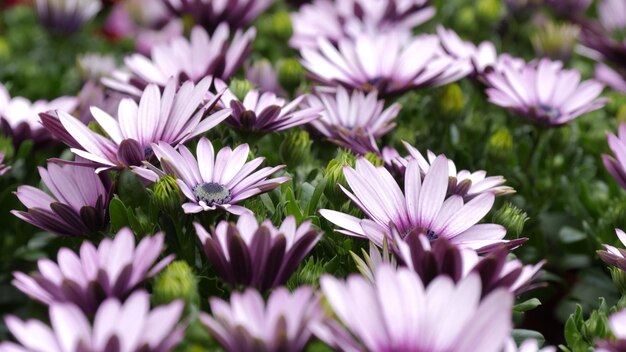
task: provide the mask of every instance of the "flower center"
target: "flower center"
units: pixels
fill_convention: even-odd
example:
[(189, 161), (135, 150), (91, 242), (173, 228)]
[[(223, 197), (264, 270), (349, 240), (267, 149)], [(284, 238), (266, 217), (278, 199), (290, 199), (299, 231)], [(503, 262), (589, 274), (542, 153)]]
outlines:
[(561, 115), (560, 111), (556, 108), (555, 107), (543, 104), (541, 104), (537, 106), (537, 111), (539, 112), (541, 116), (546, 117), (549, 119), (554, 119), (560, 116)]
[(231, 191), (224, 186), (218, 183), (209, 182), (196, 185), (193, 189), (193, 192), (196, 197), (198, 201), (204, 201), (208, 206), (212, 206), (216, 204), (223, 204), (229, 202), (231, 199)]
[(429, 229), (426, 231), (426, 235), (429, 241), (433, 241), (438, 239), (439, 237), (435, 232)]

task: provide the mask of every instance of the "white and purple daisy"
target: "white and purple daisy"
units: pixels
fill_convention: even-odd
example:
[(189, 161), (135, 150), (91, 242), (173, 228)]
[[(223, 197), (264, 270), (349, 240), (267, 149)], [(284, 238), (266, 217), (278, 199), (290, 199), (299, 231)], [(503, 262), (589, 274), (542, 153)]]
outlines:
[(448, 276), (438, 276), (429, 285), (425, 285), (416, 273), (406, 268), (395, 269), (383, 264), (377, 271), (374, 283), (361, 276), (352, 275), (345, 280), (326, 275), (321, 278), (321, 288), (329, 305), (335, 313), (340, 323), (316, 326), (315, 335), (335, 349), (347, 351), (416, 351), (420, 352), (465, 351), (497, 352), (502, 350), (512, 330), (511, 312), (514, 296), (504, 288), (496, 289), (481, 299), (481, 278), (474, 273), (455, 284)]
[(143, 161), (149, 160), (152, 156), (152, 143), (166, 143), (176, 146), (209, 130), (228, 117), (231, 109), (224, 109), (208, 114), (220, 98), (216, 96), (209, 102), (203, 101), (211, 84), (211, 78), (205, 78), (196, 85), (188, 80), (177, 90), (177, 81), (170, 79), (162, 93), (156, 84), (151, 84), (144, 90), (138, 105), (132, 98), (125, 98), (120, 102), (117, 117), (113, 117), (96, 107), (92, 107), (91, 112), (95, 120), (109, 138), (103, 136), (94, 132), (83, 123), (62, 111), (58, 111), (58, 120), (52, 118), (44, 119), (44, 125), (71, 147), (72, 152), (98, 166), (97, 172), (109, 169), (137, 166), (141, 166)]
[(350, 89), (358, 89), (366, 91), (377, 90), (379, 95), (384, 96), (402, 92), (413, 88), (437, 86), (453, 82), (468, 75), (473, 69), (468, 60), (458, 60), (445, 53), (441, 47), (438, 36), (426, 34), (412, 37), (409, 33), (396, 31), (383, 33), (361, 33), (353, 38), (341, 38), (335, 47), (328, 39), (318, 38), (316, 46), (301, 48), (302, 64), (310, 73), (312, 79), (329, 86), (340, 85)]
[(355, 168), (344, 166), (344, 175), (352, 192), (339, 185), (346, 195), (364, 212), (368, 219), (362, 219), (337, 211), (325, 209), (319, 210), (322, 216), (342, 229), (337, 232), (356, 237), (366, 238), (381, 247), (384, 239), (392, 240), (392, 228), (396, 229), (402, 237), (414, 232), (425, 235), (430, 241), (445, 236), (451, 243), (477, 250), (491, 248), (496, 244), (509, 242), (503, 239), (506, 234), (506, 229), (500, 225), (487, 223), (477, 224), (492, 208), (495, 197), (491, 192), (481, 193), (466, 203), (461, 196), (455, 195), (446, 198), (449, 181), (449, 160), (442, 155), (435, 159), (423, 177), (417, 160), (410, 160), (405, 171), (404, 193), (387, 169), (382, 166), (376, 167), (364, 158), (357, 159)]
[(288, 103), (282, 98), (277, 97), (275, 93), (267, 92), (262, 93), (255, 89), (249, 91), (242, 100), (238, 99), (228, 88), (224, 82), (220, 80), (216, 80), (215, 85), (217, 91), (223, 91), (220, 101), (223, 106), (231, 109), (231, 116), (224, 121), (229, 125), (240, 130), (258, 133), (265, 133), (282, 131), (309, 123), (319, 118), (322, 111), (321, 107), (314, 106), (301, 108), (301, 103), (306, 97), (306, 95), (299, 96), (292, 101)]
[(540, 61), (527, 64), (520, 68), (513, 66), (503, 66), (499, 69), (489, 73), (485, 77), (489, 87), (486, 92), (491, 103), (508, 109), (517, 115), (527, 118), (540, 125), (547, 126), (557, 126), (565, 124), (584, 114), (601, 108), (607, 103), (607, 99), (599, 98), (604, 87), (601, 83), (594, 80), (581, 81), (580, 71), (563, 69), (561, 62), (542, 58)]
[(56, 303), (51, 306), (49, 312), (51, 327), (37, 320), (23, 321), (14, 316), (6, 316), (5, 321), (7, 327), (19, 343), (6, 342), (0, 343), (0, 352), (25, 352), (36, 351), (59, 352), (98, 351), (159, 352), (169, 352), (183, 339), (185, 326), (178, 323), (183, 311), (184, 303), (179, 300), (150, 309), (150, 295), (144, 291), (136, 291), (123, 303), (114, 298), (110, 298), (103, 302), (96, 312), (92, 323), (87, 315), (72, 303)]
[(368, 94), (355, 90), (350, 94), (344, 87), (338, 87), (335, 92), (320, 90), (318, 94), (309, 96), (306, 103), (312, 107), (318, 107), (322, 110), (320, 119), (309, 122), (312, 127), (334, 143), (363, 155), (369, 152), (379, 153), (376, 139), (382, 137), (395, 127), (395, 119), (401, 107), (397, 102), (384, 109), (385, 101), (377, 99), (377, 94), (374, 90)]
[(183, 36), (177, 37), (164, 44), (157, 45), (152, 48), (150, 58), (136, 53), (126, 57), (124, 61), (127, 71), (123, 70), (115, 71), (110, 78), (103, 78), (103, 83), (112, 89), (134, 96), (140, 96), (143, 89), (149, 84), (154, 83), (163, 88), (173, 76), (180, 83), (188, 80), (197, 83), (208, 76), (224, 79), (230, 78), (242, 64), (251, 49), (251, 45), (256, 33), (254, 28), (249, 29), (245, 32), (236, 31), (231, 41), (228, 26), (222, 22), (211, 36), (202, 28), (197, 26), (192, 29), (189, 40)]
[[(197, 160), (184, 145), (179, 146), (179, 152), (167, 143), (153, 144), (153, 150), (165, 172), (178, 177), (176, 181), (181, 190), (188, 200), (182, 207), (186, 213), (195, 213), (220, 209), (239, 215), (251, 211), (246, 208), (235, 204), (245, 199), (273, 189), (291, 178), (284, 176), (267, 179), (273, 173), (285, 166), (266, 167), (256, 171), (265, 158), (259, 157), (247, 162), (250, 149), (247, 144), (240, 145), (233, 150), (229, 147), (224, 147), (215, 155), (214, 149), (209, 139), (201, 138), (197, 146)], [(144, 178), (154, 179), (159, 176), (146, 169), (136, 169)]]

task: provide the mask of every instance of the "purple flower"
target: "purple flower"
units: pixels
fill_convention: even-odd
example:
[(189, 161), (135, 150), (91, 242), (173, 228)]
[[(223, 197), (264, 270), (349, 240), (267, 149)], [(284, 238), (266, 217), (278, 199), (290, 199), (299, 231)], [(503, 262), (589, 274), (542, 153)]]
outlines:
[(241, 102), (231, 91), (223, 81), (216, 80), (215, 84), (217, 91), (224, 91), (221, 100), (222, 105), (231, 109), (231, 117), (225, 121), (228, 125), (241, 130), (259, 133), (279, 132), (288, 129), (309, 123), (320, 117), (321, 107), (310, 107), (299, 110), (302, 100), (307, 96), (303, 95), (286, 104), (285, 100), (276, 96), (276, 94), (269, 92), (261, 93), (255, 89), (249, 91)]
[[(229, 147), (222, 148), (215, 156), (214, 148), (208, 139), (201, 138), (197, 147), (197, 160), (184, 145), (179, 146), (179, 153), (167, 143), (153, 144), (154, 152), (166, 173), (177, 176), (176, 182), (189, 201), (181, 205), (186, 213), (197, 213), (203, 211), (211, 211), (219, 208), (234, 214), (240, 215), (251, 211), (236, 204), (240, 201), (275, 188), (291, 178), (285, 176), (267, 179), (271, 175), (285, 166), (266, 167), (254, 172), (264, 160), (261, 156), (246, 163), (249, 153), (249, 146), (245, 144), (239, 146), (233, 150)], [(155, 179), (153, 175), (146, 174), (144, 178)]]
[(302, 351), (312, 336), (312, 327), (320, 323), (326, 317), (320, 305), (318, 297), (310, 287), (298, 287), (293, 293), (282, 287), (274, 290), (265, 304), (260, 294), (251, 288), (242, 293), (235, 292), (231, 295), (230, 303), (217, 298), (210, 299), (212, 316), (201, 312), (200, 319), (209, 331), (226, 351)]
[(575, 19), (584, 13), (588, 9), (592, 2), (592, 0), (546, 0), (545, 3), (557, 13), (561, 16), (570, 18)]
[(9, 170), (10, 172), (11, 166), (9, 165), (5, 165), (4, 162), (5, 154), (4, 152), (0, 152), (0, 176), (2, 176), (8, 172)]
[(438, 276), (426, 287), (413, 271), (403, 268), (397, 269), (384, 265), (377, 270), (375, 284), (360, 276), (352, 275), (345, 281), (326, 275), (321, 278), (321, 288), (329, 304), (342, 324), (328, 324), (327, 328), (318, 328), (315, 332), (318, 337), (335, 348), (347, 351), (367, 350), (372, 351), (469, 351), (494, 352), (501, 351), (512, 329), (511, 312), (514, 295), (503, 289), (498, 289), (481, 299), (481, 279), (476, 275), (470, 275), (456, 284), (447, 276)]
[[(599, 250), (597, 252), (600, 257), (604, 262), (621, 270), (626, 272), (626, 250), (619, 248), (614, 247), (606, 244), (603, 246), (607, 249), (604, 251)], [(619, 229), (615, 229), (616, 234), (618, 238), (623, 245), (626, 245), (626, 233)]]
[(535, 339), (530, 338), (525, 340), (518, 346), (516, 345), (515, 341), (511, 336), (508, 340), (502, 352), (557, 352), (556, 347), (552, 346), (547, 346), (540, 349), (539, 342)]
[(278, 80), (278, 75), (271, 63), (265, 59), (256, 62), (253, 65), (245, 67), (245, 75), (246, 79), (263, 92), (271, 92), (279, 96), (286, 96), (286, 92), (281, 86)]
[(81, 27), (83, 23), (90, 21), (100, 10), (102, 6), (100, 0), (35, 0), (35, 6), (41, 23), (49, 29), (63, 33), (71, 33), (76, 31)]
[(446, 198), (448, 186), (449, 160), (442, 155), (435, 159), (422, 179), (420, 168), (416, 160), (409, 161), (405, 175), (405, 190), (404, 194), (390, 173), (383, 167), (375, 167), (363, 157), (356, 160), (356, 168), (344, 167), (344, 175), (352, 193), (339, 185), (348, 196), (366, 215), (370, 219), (361, 219), (336, 211), (324, 209), (320, 210), (322, 216), (343, 229), (336, 231), (347, 235), (367, 238), (380, 247), (385, 239), (392, 240), (391, 229), (395, 227), (402, 237), (412, 232), (426, 235), (429, 240), (446, 237), (451, 243), (479, 250), (507, 241), (503, 239), (506, 233), (505, 227), (495, 224), (476, 224), (491, 210), (495, 197), (491, 192), (479, 194), (468, 202), (464, 202), (463, 197), (455, 195)]
[(441, 42), (442, 49), (451, 56), (460, 60), (469, 60), (474, 68), (474, 74), (481, 75), (489, 68), (495, 67), (498, 62), (498, 56), (494, 44), (486, 41), (481, 43), (477, 46), (470, 42), (462, 40), (457, 33), (452, 30), (444, 28), (440, 24), (437, 28), (437, 34)]
[(69, 112), (74, 111), (78, 105), (78, 100), (74, 97), (61, 97), (49, 102), (42, 100), (32, 102), (22, 97), (17, 97), (11, 98), (7, 90), (4, 85), (0, 84), (0, 126), (3, 133), (11, 137), (15, 145), (17, 145), (26, 140), (32, 140), (36, 143), (41, 144), (50, 141), (51, 137), (47, 130), (41, 124), (38, 114), (49, 110), (60, 109)]
[(177, 82), (170, 79), (162, 94), (157, 85), (151, 84), (145, 89), (138, 104), (128, 97), (120, 101), (117, 119), (96, 107), (91, 108), (92, 115), (101, 128), (106, 132), (110, 139), (96, 133), (76, 119), (62, 111), (58, 111), (60, 124), (53, 119), (44, 119), (44, 124), (72, 148), (72, 152), (90, 161), (99, 167), (96, 171), (142, 165), (143, 161), (149, 160), (152, 156), (151, 144), (157, 142), (177, 145), (197, 136), (216, 126), (230, 114), (230, 109), (224, 109), (209, 115), (219, 96), (214, 97), (209, 103), (203, 103), (211, 83), (211, 78), (206, 78), (195, 85), (191, 82), (186, 82), (176, 91)]
[(226, 0), (222, 1), (200, 0), (163, 0), (169, 9), (178, 16), (189, 16), (193, 18), (194, 22), (203, 26), (211, 31), (217, 31), (223, 25), (228, 25), (232, 30), (245, 27), (251, 23), (264, 11), (272, 4), (273, 0)]
[(622, 188), (626, 189), (626, 124), (620, 124), (617, 136), (613, 134), (608, 134), (608, 144), (614, 155), (614, 156), (603, 154), (602, 156), (603, 162), (606, 168)]
[(115, 71), (111, 78), (104, 78), (103, 83), (112, 89), (136, 96), (141, 95), (141, 91), (149, 84), (153, 83), (163, 87), (167, 85), (172, 76), (179, 82), (190, 80), (197, 83), (208, 76), (224, 79), (231, 77), (241, 65), (251, 50), (251, 44), (256, 34), (255, 28), (251, 28), (245, 32), (237, 31), (232, 40), (229, 40), (230, 33), (227, 24), (221, 23), (211, 37), (205, 30), (197, 26), (192, 29), (189, 41), (183, 36), (176, 37), (165, 44), (157, 45), (151, 49), (151, 58), (136, 53), (126, 57), (123, 62), (130, 73), (123, 71)]
[(297, 228), (294, 216), (288, 216), (277, 230), (268, 219), (259, 225), (252, 214), (246, 213), (240, 216), (236, 224), (221, 221), (214, 230), (213, 228), (210, 235), (198, 222), (194, 224), (208, 259), (215, 269), (218, 275), (234, 287), (241, 285), (253, 287), (263, 292), (267, 290), (284, 284), (296, 269), (301, 261), (313, 248), (321, 236), (311, 225), (309, 221), (304, 222)]
[(603, 85), (597, 81), (591, 80), (580, 82), (580, 71), (563, 69), (561, 62), (542, 59), (538, 62), (527, 64), (521, 69), (506, 66), (487, 74), (486, 79), (490, 87), (486, 91), (491, 103), (509, 109), (518, 115), (525, 117), (538, 124), (545, 126), (557, 126), (565, 124), (581, 115), (600, 108), (606, 104), (607, 100), (603, 98), (598, 98), (603, 89)]
[(517, 295), (534, 288), (531, 284), (545, 263), (545, 260), (535, 265), (525, 265), (517, 259), (507, 260), (509, 252), (507, 248), (503, 246), (498, 247), (487, 255), (483, 257), (477, 255), (475, 251), (465, 248), (461, 248), (452, 244), (444, 237), (431, 242), (423, 235), (412, 233), (403, 239), (396, 235), (393, 245), (394, 251), (399, 264), (415, 271), (426, 286), (440, 275), (448, 275), (455, 283), (474, 273), (481, 278), (483, 296), (499, 288), (504, 288)]
[(319, 38), (315, 47), (306, 47), (300, 50), (303, 66), (310, 71), (312, 79), (329, 86), (341, 85), (347, 88), (368, 91), (376, 89), (381, 96), (399, 93), (413, 88), (443, 85), (465, 77), (472, 71), (472, 65), (466, 60), (457, 60), (444, 53), (441, 48), (439, 39), (434, 35), (421, 35), (413, 37), (409, 33), (396, 31), (383, 33), (361, 33), (353, 38), (341, 38), (335, 47), (328, 39)]
[(622, 34), (626, 28), (626, 3), (622, 0), (603, 0), (598, 2), (598, 8), (599, 22), (588, 22), (583, 26), (580, 39), (583, 45), (592, 51), (586, 55), (599, 60), (606, 60), (622, 68), (625, 68), (626, 56), (626, 41), (623, 37)]
[(5, 321), (8, 328), (20, 345), (9, 342), (0, 343), (0, 351), (5, 352), (47, 351), (52, 352), (107, 351), (150, 352), (166, 352), (172, 350), (184, 337), (184, 326), (178, 323), (184, 307), (183, 301), (176, 301), (150, 310), (150, 296), (144, 291), (136, 291), (123, 303), (113, 298), (108, 299), (101, 305), (96, 313), (92, 325), (89, 319), (78, 307), (67, 303), (56, 303), (50, 306), (50, 314), (51, 328), (37, 320), (22, 321), (14, 316), (7, 316)]
[(605, 340), (597, 342), (597, 352), (620, 352), (626, 350), (626, 308), (612, 314), (608, 319), (609, 326), (611, 331), (615, 337), (615, 341), (609, 341)]
[(351, 95), (342, 87), (338, 87), (335, 91), (326, 92), (322, 91), (316, 96), (308, 96), (307, 101), (309, 106), (322, 108), (321, 118), (310, 123), (312, 127), (334, 143), (360, 154), (365, 154), (369, 152), (379, 152), (375, 139), (381, 137), (395, 127), (395, 119), (400, 110), (400, 105), (395, 103), (384, 109), (384, 100), (377, 100), (377, 93), (374, 91), (368, 94), (355, 90)]
[[(307, 47), (315, 47), (319, 38), (324, 38), (336, 45), (341, 38), (357, 35), (362, 32), (377, 33), (398, 30), (408, 31), (432, 18), (435, 14), (435, 9), (430, 4), (428, 0), (384, 0), (378, 1), (356, 0), (340, 0), (336, 1), (322, 0), (315, 0), (310, 4), (305, 4), (296, 12), (291, 14), (293, 33), (289, 43), (293, 48), (300, 49)], [(325, 23), (321, 27), (320, 23)]]
[(47, 305), (58, 303), (73, 303), (87, 314), (94, 313), (102, 301), (112, 297), (122, 300), (126, 299), (140, 284), (160, 271), (173, 260), (173, 254), (157, 262), (164, 245), (164, 236), (161, 232), (154, 236), (143, 238), (136, 247), (133, 233), (127, 228), (123, 228), (111, 239), (107, 238), (102, 241), (97, 248), (89, 241), (83, 241), (78, 255), (67, 248), (60, 248), (57, 257), (58, 264), (48, 259), (39, 259), (38, 264), (39, 272), (29, 275), (15, 271), (13, 283), (22, 292)]
[(107, 211), (110, 197), (106, 175), (101, 177), (94, 173), (94, 168), (71, 165), (60, 166), (49, 162), (47, 170), (39, 166), (39, 173), (43, 182), (50, 191), (52, 195), (34, 187), (25, 185), (19, 186), (15, 194), (28, 210), (26, 212), (22, 211), (12, 210), (12, 214), (25, 221), (44, 230), (67, 236), (82, 236), (90, 234), (102, 229), (107, 225), (108, 219)]
[[(452, 160), (449, 160), (449, 175), (448, 194), (462, 196), (466, 202), (480, 194), (490, 192), (497, 196), (506, 195), (515, 193), (514, 189), (503, 184), (507, 181), (501, 176), (487, 176), (486, 171), (481, 170), (473, 172), (466, 170), (462, 170), (458, 172), (456, 166)], [(402, 158), (396, 151), (386, 147), (383, 151), (382, 155), (387, 167), (392, 170), (397, 171), (399, 175), (404, 175), (407, 166), (410, 160), (417, 160), (422, 177), (426, 174), (437, 157), (434, 153), (429, 150), (427, 152), (427, 159), (414, 147), (404, 141), (403, 143), (410, 155)]]
[(621, 93), (626, 94), (626, 72), (626, 67), (619, 72), (613, 69), (607, 65), (602, 63), (596, 64), (595, 73), (595, 78), (599, 81), (613, 89)]

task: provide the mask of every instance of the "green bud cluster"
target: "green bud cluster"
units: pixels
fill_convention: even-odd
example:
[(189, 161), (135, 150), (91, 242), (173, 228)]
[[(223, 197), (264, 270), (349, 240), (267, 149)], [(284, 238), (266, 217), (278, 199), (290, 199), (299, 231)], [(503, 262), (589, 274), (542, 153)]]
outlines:
[(522, 234), (524, 227), (525, 222), (529, 219), (526, 212), (523, 211), (514, 205), (507, 202), (504, 206), (497, 210), (493, 216), (493, 222), (499, 224), (500, 224), (506, 228), (508, 233), (512, 234), (513, 236), (518, 237)]
[(308, 132), (303, 130), (294, 129), (287, 134), (279, 148), (279, 154), (283, 163), (296, 166), (306, 162), (310, 154), (312, 143)]
[(154, 190), (152, 198), (153, 205), (154, 205), (159, 209), (165, 211), (172, 211), (179, 208), (183, 200), (183, 196), (176, 182), (175, 178), (169, 175), (165, 175), (158, 180), (154, 185)]
[(155, 304), (165, 304), (178, 299), (183, 300), (188, 308), (192, 305), (198, 306), (199, 301), (198, 284), (197, 279), (190, 266), (184, 261), (173, 261), (156, 279), (154, 285), (154, 291), (153, 298)]

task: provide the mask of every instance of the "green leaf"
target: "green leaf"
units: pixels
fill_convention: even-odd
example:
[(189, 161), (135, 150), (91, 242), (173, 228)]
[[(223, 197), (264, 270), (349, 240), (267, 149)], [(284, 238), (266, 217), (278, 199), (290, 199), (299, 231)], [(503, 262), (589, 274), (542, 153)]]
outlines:
[(276, 209), (271, 198), (270, 198), (269, 194), (265, 193), (264, 193), (259, 196), (259, 197), (269, 212), (270, 214), (274, 214), (276, 211)]
[(112, 228), (111, 229), (112, 232), (118, 232), (121, 228), (126, 227), (131, 227), (127, 215), (128, 211), (123, 202), (118, 198), (116, 197), (111, 200), (109, 207), (109, 211)]
[(317, 212), (318, 206), (319, 201), (326, 187), (327, 179), (328, 178), (324, 178), (315, 188), (315, 189), (307, 205), (306, 212), (306, 216), (311, 216), (313, 215)]
[(303, 219), (304, 217), (297, 201), (295, 198), (292, 188), (288, 188), (285, 194), (286, 200), (286, 215), (293, 215), (296, 219), (297, 223), (300, 223)]
[(524, 341), (530, 339), (537, 340), (540, 346), (544, 344), (545, 340), (545, 339), (542, 334), (536, 331), (523, 329), (514, 329), (512, 332), (512, 336), (518, 346), (520, 344)]
[(150, 200), (149, 195), (145, 187), (137, 175), (127, 169), (120, 174), (117, 190), (119, 197), (127, 207), (134, 208), (146, 206)]
[(541, 305), (541, 303), (539, 299), (535, 298), (532, 298), (528, 300), (518, 304), (513, 307), (513, 311), (522, 313), (533, 309)]
[(564, 226), (559, 232), (559, 238), (561, 242), (567, 244), (576, 242), (584, 240), (587, 237), (585, 233), (579, 230), (572, 227), (566, 226)]

